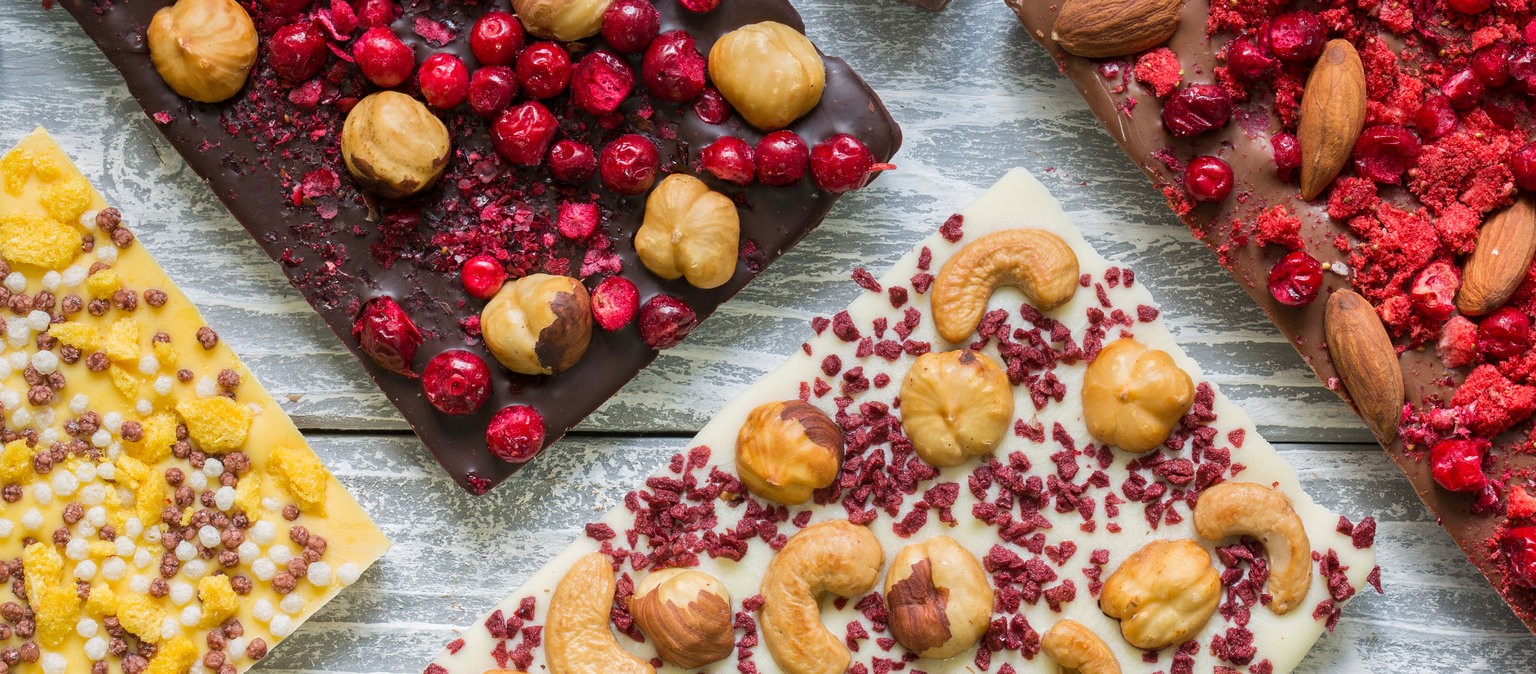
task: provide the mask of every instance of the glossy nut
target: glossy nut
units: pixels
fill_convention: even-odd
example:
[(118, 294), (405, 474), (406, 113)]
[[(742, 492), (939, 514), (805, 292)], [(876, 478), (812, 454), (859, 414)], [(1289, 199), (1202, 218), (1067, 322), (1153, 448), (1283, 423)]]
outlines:
[(825, 87), (825, 65), (815, 47), (805, 35), (782, 23), (767, 21), (741, 27), (722, 36), (711, 49), (708, 60), (709, 77), (722, 94), (749, 123), (764, 131), (780, 130), (818, 106)]
[(550, 671), (554, 674), (601, 673), (608, 674), (654, 674), (655, 670), (649, 663), (628, 653), (619, 645), (610, 627), (612, 607), (616, 588), (616, 580), (610, 559), (601, 553), (592, 553), (576, 561), (559, 581), (550, 600), (544, 635)]
[(800, 400), (765, 403), (751, 411), (737, 434), (736, 466), (740, 479), (750, 492), (762, 498), (786, 505), (795, 505), (809, 500), (815, 490), (832, 484), (839, 472), (844, 450), (844, 441), (841, 428), (821, 410)]
[(1121, 670), (1117, 658), (1107, 644), (1089, 628), (1073, 620), (1063, 619), (1055, 624), (1041, 637), (1041, 650), (1063, 669), (1080, 674), (1119, 674)]
[(1064, 304), (1072, 298), (1078, 287), (1078, 259), (1071, 247), (1057, 235), (1040, 229), (1023, 228), (994, 232), (967, 244), (944, 264), (934, 281), (931, 294), (934, 322), (939, 335), (951, 343), (961, 343), (970, 339), (985, 312), (991, 295), (997, 288), (1005, 286), (1017, 288), (1034, 307), (1045, 310)]
[(434, 184), (445, 170), (450, 156), (450, 139), (445, 125), (415, 98), (393, 91), (381, 91), (368, 96), (358, 102), (348, 114), (342, 129), (341, 148), (344, 162), (349, 172), (365, 188), (386, 198), (400, 198), (414, 194)]
[(1157, 650), (1187, 641), (1199, 633), (1216, 609), (1222, 593), (1220, 574), (1213, 568), (1209, 553), (1192, 539), (1152, 541), (1129, 557), (1106, 579), (1100, 598), (1100, 607), (1106, 615), (1120, 620), (1122, 634), (1131, 645), (1144, 650)]
[(971, 553), (948, 536), (940, 536), (903, 548), (894, 558), (884, 584), (884, 591), (888, 609), (888, 622), (893, 636), (900, 644), (924, 658), (943, 659), (951, 657), (974, 646), (988, 629), (993, 610), (994, 592), (981, 565)]
[(764, 574), (760, 590), (764, 602), (759, 616), (763, 641), (778, 667), (788, 674), (844, 674), (850, 665), (851, 657), (842, 637), (828, 630), (821, 619), (819, 598), (827, 593), (850, 598), (864, 594), (874, 587), (883, 563), (883, 550), (877, 538), (868, 529), (845, 520), (832, 520), (811, 525), (792, 536), (770, 562)]
[(527, 32), (539, 37), (567, 42), (581, 40), (597, 34), (601, 27), (602, 17), (613, 0), (513, 0), (512, 5)]
[(688, 669), (697, 669), (725, 658), (731, 654), (735, 647), (730, 595), (717, 578), (697, 570), (673, 568), (652, 573), (641, 580), (628, 604), (630, 612), (644, 635), (649, 639), (665, 662)]
[(1082, 389), (1083, 415), (1088, 430), (1098, 440), (1130, 452), (1146, 452), (1161, 446), (1193, 403), (1194, 387), (1188, 374), (1178, 367), (1167, 352), (1150, 349), (1131, 338), (1122, 338), (1106, 346), (1087, 368)]
[(1001, 444), (1012, 424), (1014, 405), (1012, 387), (1002, 367), (992, 357), (967, 349), (941, 353), (927, 353), (919, 357), (905, 376), (900, 391), (902, 428), (920, 457), (934, 466), (947, 467), (958, 465), (970, 457), (989, 454)]
[(643, 264), (652, 272), (665, 279), (685, 278), (689, 284), (703, 289), (715, 288), (727, 282), (735, 274), (740, 234), (740, 225), (735, 203), (728, 197), (712, 190), (700, 180), (688, 175), (673, 173), (656, 186), (647, 198), (643, 222), (635, 236), (635, 249)]
[(1224, 482), (1202, 491), (1193, 512), (1193, 521), (1196, 533), (1216, 543), (1231, 537), (1247, 536), (1258, 540), (1264, 547), (1270, 572), (1264, 588), (1273, 597), (1268, 606), (1276, 615), (1283, 615), (1300, 606), (1310, 588), (1312, 573), (1311, 545), (1303, 523), (1285, 495), (1279, 491), (1259, 484), (1240, 482)]
[(484, 308), (481, 315), (481, 329), (486, 344), (498, 361), (515, 372), (532, 375), (558, 373), (575, 365), (587, 350), (592, 330), (592, 314), (588, 292), (579, 280), (564, 276), (533, 274), (505, 284)]
[(253, 21), (243, 7), (234, 0), (178, 0), (175, 4), (156, 11), (146, 34), (152, 64), (169, 87), (181, 96), (197, 101), (211, 103), (225, 100), (235, 95), (243, 86), (256, 59), (258, 40)]

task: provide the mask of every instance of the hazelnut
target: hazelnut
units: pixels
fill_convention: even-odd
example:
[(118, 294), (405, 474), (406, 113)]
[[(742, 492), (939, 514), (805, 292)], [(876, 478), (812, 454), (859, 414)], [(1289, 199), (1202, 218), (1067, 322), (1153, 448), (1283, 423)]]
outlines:
[(592, 316), (589, 293), (577, 278), (544, 274), (533, 274), (505, 284), (487, 304), (481, 313), (481, 329), (486, 344), (498, 361), (515, 372), (532, 375), (558, 373), (575, 365), (587, 351), (592, 331)]
[(156, 12), (147, 31), (147, 40), (152, 64), (170, 88), (180, 95), (196, 101), (211, 103), (222, 101), (234, 96), (243, 86), (256, 59), (258, 40), (253, 22), (246, 10), (234, 0), (179, 0), (174, 4)]
[(697, 669), (723, 659), (732, 653), (735, 647), (730, 596), (725, 587), (713, 576), (697, 570), (673, 568), (655, 572), (642, 579), (628, 603), (629, 611), (644, 635), (650, 639), (663, 660), (682, 668)]
[(643, 264), (654, 273), (665, 279), (685, 278), (690, 285), (705, 289), (715, 288), (729, 281), (735, 273), (740, 235), (740, 226), (735, 204), (728, 196), (712, 190), (696, 177), (680, 174), (667, 176), (648, 196), (643, 221), (635, 236), (635, 249)]
[(904, 548), (895, 555), (885, 581), (884, 589), (888, 610), (888, 622), (893, 636), (900, 644), (924, 658), (943, 659), (951, 657), (974, 646), (987, 631), (992, 615), (994, 592), (982, 567), (973, 554), (948, 536), (939, 536)]
[(1188, 641), (1199, 633), (1215, 610), (1222, 595), (1221, 575), (1213, 568), (1209, 553), (1192, 539), (1152, 541), (1129, 557), (1106, 580), (1100, 598), (1100, 606), (1104, 613), (1121, 621), (1121, 630), (1126, 640), (1135, 647), (1147, 650), (1156, 650)]
[(722, 36), (712, 47), (708, 60), (709, 77), (728, 101), (754, 126), (765, 131), (780, 130), (816, 107), (825, 88), (825, 68), (819, 52), (804, 34), (782, 23), (767, 21), (741, 27)]
[(821, 410), (801, 400), (765, 403), (752, 410), (738, 432), (736, 459), (738, 475), (749, 491), (758, 496), (784, 505), (794, 505), (807, 501), (815, 490), (830, 485), (839, 474), (844, 448), (842, 429)]
[(613, 0), (512, 0), (512, 6), (527, 32), (542, 38), (570, 42), (584, 39), (597, 34), (601, 29), (602, 17)]
[(1082, 396), (1084, 420), (1089, 432), (1102, 442), (1136, 453), (1153, 450), (1164, 442), (1193, 402), (1194, 389), (1190, 376), (1176, 365), (1169, 353), (1149, 348), (1131, 338), (1122, 338), (1105, 347), (1088, 367), (1084, 377)]
[(450, 156), (450, 139), (445, 125), (415, 98), (395, 91), (381, 91), (363, 98), (348, 114), (342, 130), (341, 149), (347, 170), (366, 188), (386, 198), (400, 198), (414, 194), (432, 185), (445, 170)]
[(1006, 436), (1012, 424), (1014, 405), (1013, 391), (1005, 371), (992, 357), (967, 349), (941, 353), (927, 353), (919, 357), (903, 380), (900, 392), (902, 427), (921, 459), (935, 466), (946, 467), (958, 465), (970, 457), (988, 454), (997, 448)]

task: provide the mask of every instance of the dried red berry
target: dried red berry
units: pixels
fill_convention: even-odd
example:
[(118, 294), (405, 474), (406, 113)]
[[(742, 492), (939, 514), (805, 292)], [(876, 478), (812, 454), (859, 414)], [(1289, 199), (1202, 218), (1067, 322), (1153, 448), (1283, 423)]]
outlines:
[(1414, 122), (1415, 127), (1425, 139), (1434, 140), (1443, 136), (1454, 129), (1458, 121), (1458, 117), (1448, 98), (1442, 95), (1432, 95), (1423, 102), (1415, 113)]
[(443, 110), (449, 110), (463, 103), (468, 94), (470, 79), (468, 69), (461, 59), (449, 53), (435, 53), (425, 59), (418, 73), (418, 81), (423, 97), (429, 106)]
[(692, 100), (702, 92), (705, 84), (706, 60), (697, 49), (694, 38), (684, 30), (676, 30), (659, 35), (648, 47), (643, 58), (641, 68), (641, 78), (649, 92), (662, 100), (681, 103)]
[(1491, 6), (1493, 0), (1448, 0), (1447, 3), (1451, 8), (1463, 14), (1474, 15), (1487, 11)]
[(1294, 251), (1281, 258), (1272, 268), (1268, 278), (1268, 287), (1275, 300), (1285, 306), (1297, 307), (1307, 305), (1317, 298), (1323, 280), (1321, 264), (1311, 255), (1303, 251)]
[(599, 158), (599, 171), (603, 184), (620, 195), (629, 196), (645, 193), (654, 184), (659, 168), (659, 152), (655, 144), (644, 136), (636, 134), (625, 134), (604, 147)]
[(650, 0), (615, 0), (605, 12), (601, 24), (601, 35), (616, 50), (626, 53), (638, 53), (645, 49), (659, 34), (660, 26), (660, 15)]
[(1530, 588), (1536, 588), (1536, 527), (1528, 526), (1508, 528), (1499, 538), (1500, 549), (1508, 563), (1508, 569), (1506, 575), (1508, 582), (1514, 585)]
[(1523, 189), (1530, 191), (1536, 191), (1536, 142), (1524, 146), (1513, 153), (1509, 166), (1516, 185)]
[(421, 333), (410, 318), (394, 299), (389, 297), (379, 297), (368, 302), (353, 325), (353, 336), (358, 340), (361, 347), (378, 365), (395, 373), (411, 377), (416, 376), (410, 364), (423, 340)]
[(1422, 315), (1433, 320), (1442, 321), (1450, 317), (1456, 310), (1454, 299), (1461, 282), (1459, 273), (1453, 264), (1442, 260), (1426, 266), (1418, 275), (1413, 282), (1410, 293), (1415, 309)]
[(385, 88), (395, 87), (409, 79), (415, 67), (414, 52), (387, 27), (376, 27), (364, 32), (353, 45), (353, 58), (362, 74), (377, 86)]
[(1229, 122), (1233, 112), (1233, 102), (1229, 93), (1221, 86), (1210, 84), (1192, 84), (1178, 91), (1169, 98), (1163, 107), (1163, 122), (1168, 131), (1176, 137), (1187, 137), (1202, 134), (1222, 128)]
[(535, 457), (542, 448), (545, 436), (545, 428), (542, 416), (535, 408), (524, 405), (511, 405), (500, 410), (491, 418), (486, 430), (486, 441), (488, 450), (502, 460), (511, 463), (524, 463)]
[(1294, 135), (1287, 133), (1277, 133), (1271, 138), (1271, 143), (1277, 176), (1284, 181), (1290, 181), (1299, 169), (1302, 157), (1298, 140)]
[(1243, 81), (1258, 81), (1271, 75), (1279, 69), (1280, 62), (1269, 54), (1260, 46), (1245, 38), (1238, 38), (1228, 44), (1226, 59), (1228, 71), (1233, 77)]
[(490, 118), (507, 108), (516, 97), (518, 90), (515, 74), (510, 68), (503, 66), (481, 67), (473, 73), (469, 81), (467, 101), (471, 110), (481, 117)]
[(740, 138), (725, 136), (706, 147), (700, 154), (700, 167), (722, 180), (739, 185), (751, 184), (755, 176), (756, 170), (752, 147)]
[(639, 299), (638, 290), (634, 283), (623, 277), (611, 276), (599, 283), (590, 293), (591, 305), (595, 322), (604, 330), (611, 332), (619, 330), (634, 320), (639, 309)]
[(706, 87), (694, 101), (693, 108), (695, 114), (700, 120), (713, 125), (723, 124), (730, 116), (733, 110), (720, 92), (712, 87)]
[(680, 299), (667, 295), (656, 295), (645, 303), (639, 314), (639, 328), (644, 343), (652, 349), (659, 350), (671, 348), (682, 342), (685, 337), (697, 326), (698, 320), (694, 310)]
[(1470, 68), (1455, 72), (1442, 83), (1441, 90), (1450, 101), (1453, 107), (1459, 111), (1466, 111), (1475, 107), (1485, 91), (1485, 86), (1477, 77)]
[(423, 390), (428, 402), (443, 413), (451, 415), (464, 415), (474, 413), (482, 406), (490, 393), (490, 372), (484, 361), (477, 354), (464, 350), (449, 350), (435, 356), (425, 368), (422, 377)]
[(809, 164), (809, 149), (804, 140), (792, 131), (780, 130), (768, 134), (761, 139), (756, 147), (755, 156), (759, 181), (769, 186), (784, 186), (793, 185), (803, 179)]
[(628, 63), (610, 51), (599, 49), (582, 58), (573, 69), (571, 84), (571, 101), (590, 114), (600, 116), (614, 112), (628, 96), (634, 83), (634, 75)]
[(1431, 473), (1434, 480), (1444, 489), (1455, 492), (1473, 492), (1481, 490), (1487, 485), (1488, 480), (1482, 469), (1482, 464), (1487, 443), (1481, 440), (1457, 439), (1448, 439), (1436, 443), (1431, 449)]
[(1508, 83), (1511, 78), (1510, 67), (1511, 49), (1506, 43), (1496, 42), (1487, 45), (1475, 52), (1471, 62), (1471, 69), (1481, 82), (1489, 87), (1501, 87)]
[(520, 84), (524, 93), (532, 98), (543, 99), (554, 97), (565, 90), (571, 78), (572, 66), (569, 53), (554, 42), (539, 42), (528, 46), (517, 57), (515, 70)]
[(507, 275), (501, 264), (492, 255), (482, 254), (470, 258), (464, 262), (461, 268), (461, 281), (466, 290), (471, 296), (484, 300), (489, 299), (497, 293), (504, 283)]
[(1218, 202), (1227, 199), (1232, 192), (1235, 182), (1233, 170), (1227, 162), (1215, 156), (1199, 156), (1191, 160), (1185, 170), (1184, 179), (1185, 185), (1195, 200), (1202, 202)]
[(872, 154), (864, 143), (849, 134), (837, 134), (813, 147), (810, 158), (810, 168), (813, 179), (821, 189), (834, 193), (842, 193), (858, 189), (865, 185), (873, 173), (894, 168), (887, 164), (877, 164)]
[(1516, 47), (1511, 54), (1508, 67), (1512, 80), (1519, 84), (1521, 89), (1528, 94), (1536, 94), (1536, 46), (1527, 44)]
[(580, 184), (590, 180), (596, 171), (597, 165), (596, 157), (590, 146), (585, 143), (568, 139), (562, 139), (554, 144), (549, 150), (548, 157), (550, 172), (555, 179), (568, 184)]
[(1325, 45), (1326, 35), (1322, 22), (1316, 14), (1308, 11), (1297, 11), (1278, 16), (1271, 20), (1266, 30), (1265, 37), (1271, 51), (1280, 60), (1293, 63), (1309, 62), (1320, 56)]
[(354, 10), (360, 25), (365, 28), (387, 27), (399, 16), (399, 11), (393, 0), (356, 0)]
[(579, 241), (588, 239), (597, 230), (600, 220), (600, 212), (597, 204), (588, 202), (563, 202), (560, 208), (557, 221), (558, 229), (562, 235), (569, 239)]
[(510, 66), (525, 45), (525, 32), (520, 20), (512, 14), (502, 11), (491, 11), (485, 13), (476, 21), (471, 30), (469, 39), (471, 51), (482, 66)]
[(490, 132), (493, 146), (499, 155), (515, 165), (533, 166), (539, 164), (558, 131), (558, 124), (552, 113), (538, 101), (527, 101), (507, 110), (491, 125)]
[(1513, 307), (1504, 306), (1485, 317), (1480, 321), (1477, 342), (1478, 348), (1489, 361), (1497, 361), (1509, 359), (1520, 355), (1530, 346), (1531, 326), (1529, 318), (1521, 311)]
[(1365, 128), (1357, 139), (1352, 156), (1356, 173), (1362, 177), (1379, 183), (1399, 184), (1405, 171), (1414, 165), (1421, 150), (1420, 141), (1414, 133), (1405, 127), (1393, 124), (1380, 124)]
[(326, 45), (326, 38), (320, 27), (311, 21), (300, 21), (279, 28), (269, 40), (267, 51), (269, 63), (278, 76), (292, 83), (302, 82), (317, 74), (324, 65), (330, 53)]
[(311, 5), (312, 0), (262, 0), (262, 4), (271, 12), (280, 15), (292, 15), (304, 10)]
[(714, 10), (719, 4), (720, 0), (680, 0), (680, 4), (688, 11), (698, 13), (704, 13)]

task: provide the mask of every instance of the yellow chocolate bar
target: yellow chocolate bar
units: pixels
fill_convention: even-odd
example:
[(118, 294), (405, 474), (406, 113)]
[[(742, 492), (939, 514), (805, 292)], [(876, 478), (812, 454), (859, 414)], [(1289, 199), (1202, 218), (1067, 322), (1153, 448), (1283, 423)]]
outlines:
[(193, 669), (230, 674), (250, 667), (383, 554), (390, 543), (315, 455), (288, 417), (211, 328), (48, 134), (39, 128), (0, 159), (0, 473), (0, 580), (0, 643), (0, 671), (55, 674), (84, 672), (179, 673)]

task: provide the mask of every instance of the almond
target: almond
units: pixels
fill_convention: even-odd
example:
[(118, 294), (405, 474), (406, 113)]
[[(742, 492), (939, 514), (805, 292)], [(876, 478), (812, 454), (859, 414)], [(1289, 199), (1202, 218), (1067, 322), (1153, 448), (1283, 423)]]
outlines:
[(1457, 308), (1466, 315), (1475, 316), (1489, 313), (1503, 305), (1525, 277), (1536, 251), (1536, 209), (1530, 197), (1523, 197), (1507, 208), (1491, 216), (1482, 226), (1475, 249), (1465, 265), (1462, 284), (1456, 299)]
[(1130, 55), (1162, 44), (1172, 36), (1178, 27), (1182, 0), (1067, 0), (1060, 9), (1052, 30), (1052, 38), (1065, 51), (1085, 58), (1101, 58)]
[(1338, 290), (1327, 301), (1324, 320), (1325, 338), (1335, 367), (1359, 414), (1383, 444), (1389, 444), (1395, 439), (1404, 399), (1404, 382), (1396, 351), (1374, 308), (1365, 298), (1350, 290)]
[(1358, 54), (1351, 43), (1341, 38), (1329, 42), (1310, 74), (1302, 97), (1297, 135), (1302, 153), (1300, 176), (1302, 197), (1311, 201), (1328, 186), (1347, 162), (1364, 123), (1366, 108), (1366, 91), (1363, 67)]

